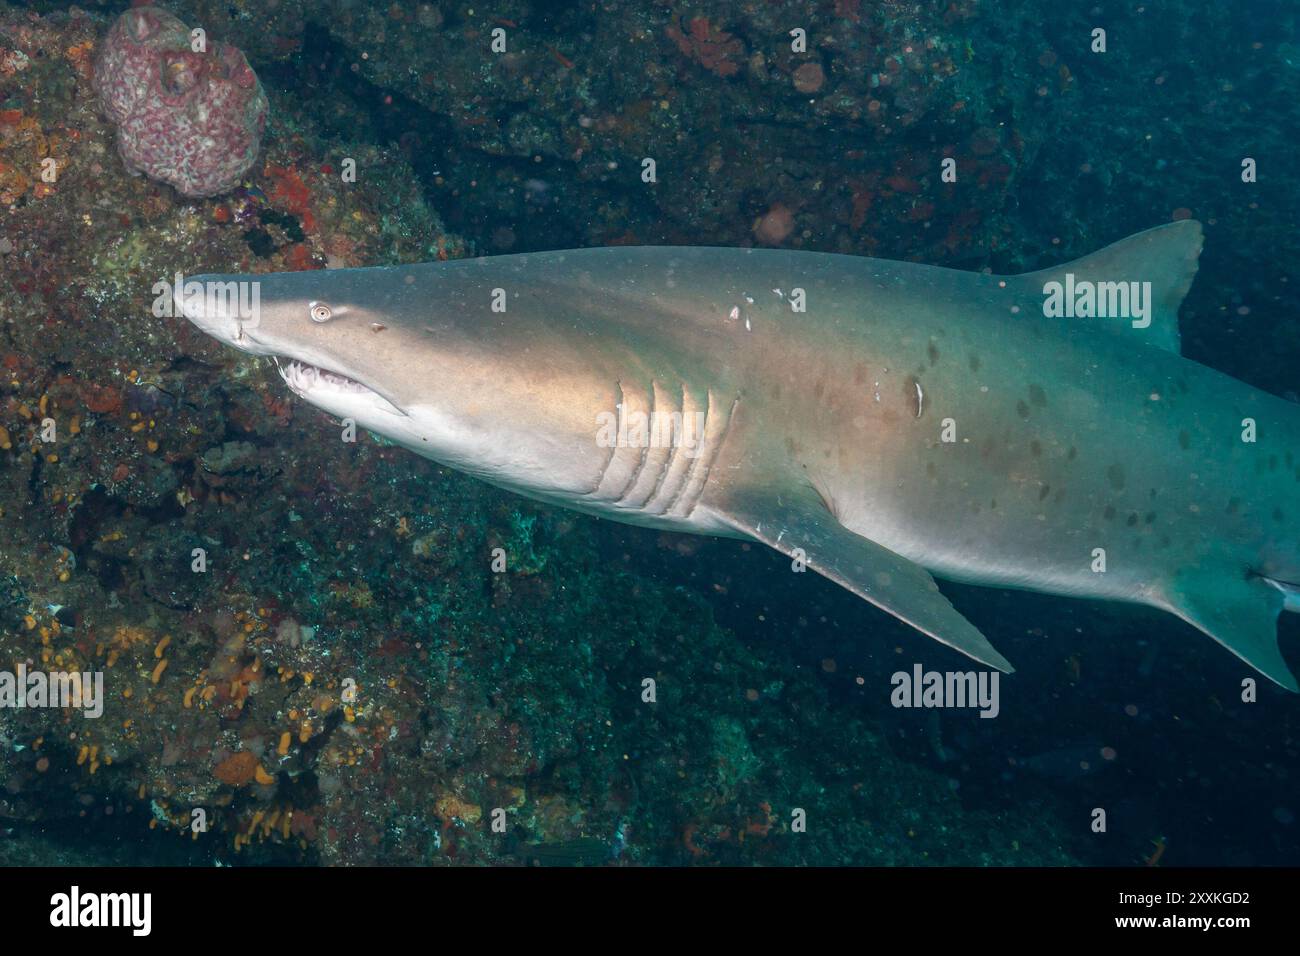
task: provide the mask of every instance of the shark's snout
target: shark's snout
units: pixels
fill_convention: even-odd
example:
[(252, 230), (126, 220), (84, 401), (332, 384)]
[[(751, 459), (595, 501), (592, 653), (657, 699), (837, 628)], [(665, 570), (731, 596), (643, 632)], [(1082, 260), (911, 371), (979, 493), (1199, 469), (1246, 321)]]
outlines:
[(182, 315), (206, 333), (231, 346), (257, 354), (263, 354), (264, 350), (257, 348), (249, 333), (261, 322), (261, 298), (258, 280), (218, 276), (198, 276), (176, 284), (172, 290), (176, 315)]

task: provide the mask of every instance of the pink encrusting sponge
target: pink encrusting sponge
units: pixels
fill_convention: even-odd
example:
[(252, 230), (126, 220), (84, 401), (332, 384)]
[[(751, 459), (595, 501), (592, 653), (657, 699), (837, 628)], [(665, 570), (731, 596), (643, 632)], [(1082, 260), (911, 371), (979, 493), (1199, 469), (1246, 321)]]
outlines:
[(105, 113), (117, 126), (117, 148), (129, 171), (166, 183), (188, 198), (213, 196), (233, 188), (256, 159), (269, 105), (258, 79), (241, 52), (227, 43), (205, 48), (193, 40), (189, 29), (173, 15), (156, 7), (137, 7), (124, 12), (107, 34), (95, 66), (94, 85)]

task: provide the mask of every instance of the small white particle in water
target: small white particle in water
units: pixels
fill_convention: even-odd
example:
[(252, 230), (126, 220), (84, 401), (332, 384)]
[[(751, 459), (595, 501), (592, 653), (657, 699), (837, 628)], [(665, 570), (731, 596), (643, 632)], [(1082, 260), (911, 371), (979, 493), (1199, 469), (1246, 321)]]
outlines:
[(747, 331), (752, 331), (750, 321), (747, 317), (745, 320), (745, 327)]
[(739, 318), (740, 312), (738, 306), (733, 306), (732, 310), (730, 311), (729, 318), (732, 322)]

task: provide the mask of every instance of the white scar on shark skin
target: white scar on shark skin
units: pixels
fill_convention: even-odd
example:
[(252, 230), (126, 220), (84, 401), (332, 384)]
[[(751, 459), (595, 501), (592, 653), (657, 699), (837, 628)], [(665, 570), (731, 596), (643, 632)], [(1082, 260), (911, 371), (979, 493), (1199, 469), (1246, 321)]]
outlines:
[[(941, 594), (932, 578), (1146, 604), (1177, 614), (1279, 685), (1298, 690), (1276, 642), (1279, 612), (1300, 609), (1300, 408), (1179, 356), (1178, 308), (1193, 280), (1203, 237), (1198, 222), (1182, 221), (1148, 230), (1073, 262), (1026, 275), (1000, 277), (883, 260), (780, 250), (651, 247), (592, 249), (377, 268), (195, 278), (195, 282), (257, 281), (260, 294), (255, 322), (225, 312), (223, 296), (190, 296), (176, 304), (192, 322), (228, 345), (275, 360), (290, 388), (306, 401), (431, 458), (533, 499), (641, 526), (762, 541), (980, 663), (1009, 672), (1010, 664)], [(613, 408), (625, 419), (691, 421), (691, 443), (598, 441), (592, 425)], [(1044, 296), (1103, 292), (1107, 307), (1045, 315)]]

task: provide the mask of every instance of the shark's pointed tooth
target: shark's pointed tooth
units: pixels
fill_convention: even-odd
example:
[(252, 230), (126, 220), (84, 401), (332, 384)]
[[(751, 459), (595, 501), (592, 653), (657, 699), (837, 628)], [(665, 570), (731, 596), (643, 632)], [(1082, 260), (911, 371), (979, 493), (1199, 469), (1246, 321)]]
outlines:
[(1066, 275), (1072, 275), (1075, 282), (1151, 282), (1152, 313), (1149, 327), (1137, 328), (1127, 319), (1081, 319), (1064, 321), (1091, 322), (1095, 328), (1129, 336), (1136, 340), (1176, 353), (1180, 352), (1178, 310), (1196, 275), (1203, 238), (1201, 226), (1194, 220), (1182, 220), (1149, 229), (1121, 240), (1082, 258), (1043, 270), (1007, 278), (1008, 285), (1026, 298), (1041, 300), (1044, 285), (1049, 282), (1066, 283)]
[(843, 527), (811, 488), (785, 496), (755, 493), (734, 495), (719, 517), (740, 532), (766, 544), (787, 555), (803, 557), (810, 568), (935, 639), (986, 665), (1009, 674), (1015, 669), (968, 620), (953, 607), (924, 568), (894, 552)]
[(1300, 693), (1300, 686), (1281, 655), (1277, 638), (1277, 619), (1286, 601), (1286, 595), (1265, 578), (1248, 575), (1244, 568), (1197, 568), (1180, 573), (1167, 596), (1173, 612), (1212, 638), (1239, 658), (1285, 689)]

